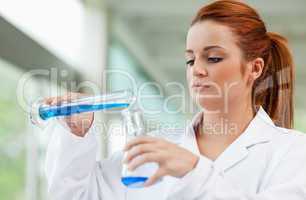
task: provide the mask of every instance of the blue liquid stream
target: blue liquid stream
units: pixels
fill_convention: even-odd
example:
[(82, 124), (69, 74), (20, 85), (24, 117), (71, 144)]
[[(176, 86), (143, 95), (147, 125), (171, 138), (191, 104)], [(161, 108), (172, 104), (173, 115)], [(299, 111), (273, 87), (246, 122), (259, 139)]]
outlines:
[(85, 104), (79, 105), (57, 106), (43, 107), (39, 108), (39, 116), (44, 120), (54, 117), (64, 116), (68, 116), (85, 112), (91, 112), (101, 110), (119, 108), (125, 108), (129, 106), (129, 104), (127, 103), (105, 103), (103, 104)]

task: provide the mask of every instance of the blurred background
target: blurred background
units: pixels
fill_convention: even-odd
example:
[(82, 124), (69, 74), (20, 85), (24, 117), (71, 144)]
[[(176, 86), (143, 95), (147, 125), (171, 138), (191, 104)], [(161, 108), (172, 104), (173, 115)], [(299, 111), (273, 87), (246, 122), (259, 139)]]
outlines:
[[(186, 33), (192, 17), (198, 9), (209, 1), (143, 0), (29, 0), (25, 1), (13, 0), (0, 0), (0, 139), (0, 200), (24, 199), (31, 200), (42, 200), (47, 199), (44, 175), (44, 155), (49, 136), (45, 134), (30, 124), (27, 113), (30, 102), (38, 98), (77, 89), (84, 91), (93, 92), (89, 84), (93, 84), (96, 91), (105, 92), (131, 87), (131, 82), (119, 73), (103, 73), (107, 70), (125, 72), (133, 77), (137, 86), (149, 83), (143, 89), (144, 94), (157, 95), (154, 100), (148, 98), (142, 101), (146, 107), (158, 110), (163, 106), (167, 97), (184, 92), (188, 95), (185, 79), (185, 65), (184, 54)], [(257, 8), (264, 19), (269, 31), (279, 32), (288, 38), (292, 49), (296, 65), (295, 122), (295, 128), (306, 133), (306, 70), (305, 66), (306, 38), (306, 0), (287, 1), (283, 0), (261, 0), (251, 1), (246, 1)], [(148, 116), (155, 128), (159, 127), (161, 123), (172, 124), (176, 127), (184, 127), (186, 120), (190, 118), (194, 112), (189, 110), (180, 112), (163, 112)], [(101, 131), (101, 136), (108, 136), (106, 140), (101, 138), (101, 157), (104, 157), (121, 148), (124, 142), (122, 135), (111, 128), (106, 129)], [(117, 114), (101, 115), (98, 119), (107, 122), (109, 128), (113, 123), (121, 122)], [(168, 111), (175, 110), (181, 106), (182, 98), (173, 98), (167, 104)], [(34, 72), (35, 76), (29, 76), (29, 72)], [(174, 82), (185, 86), (181, 88)], [(73, 80), (76, 85), (69, 85)], [(186, 98), (186, 104), (190, 104)], [(56, 76), (56, 80), (51, 79)]]

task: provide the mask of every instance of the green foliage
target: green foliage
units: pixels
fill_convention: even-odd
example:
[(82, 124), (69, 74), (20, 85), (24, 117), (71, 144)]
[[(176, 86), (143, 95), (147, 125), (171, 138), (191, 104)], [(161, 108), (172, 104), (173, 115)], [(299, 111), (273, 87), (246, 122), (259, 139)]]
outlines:
[[(0, 96), (0, 200), (11, 200), (24, 199), (23, 195), (25, 187), (25, 154), (23, 146), (18, 150), (12, 148), (10, 145), (15, 142), (16, 138), (20, 138), (20, 134), (22, 134), (25, 130), (26, 124), (25, 115), (20, 108), (17, 103), (16, 96), (16, 89), (18, 81), (19, 76), (19, 72), (15, 70), (13, 66), (11, 66), (7, 63), (4, 63), (0, 58), (0, 77), (1, 81), (0, 88), (1, 91)], [(25, 145), (22, 141), (20, 145)]]
[(19, 197), (23, 195), (23, 194), (25, 186), (25, 158), (24, 154), (22, 154), (16, 157), (9, 157), (1, 155), (0, 170), (0, 188), (1, 200), (12, 200), (23, 199)]

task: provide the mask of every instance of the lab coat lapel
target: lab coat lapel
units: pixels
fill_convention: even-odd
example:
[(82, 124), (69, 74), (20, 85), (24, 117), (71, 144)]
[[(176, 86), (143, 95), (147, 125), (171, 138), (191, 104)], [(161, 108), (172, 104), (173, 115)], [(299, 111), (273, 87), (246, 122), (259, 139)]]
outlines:
[(224, 172), (237, 164), (247, 157), (249, 152), (251, 148), (258, 144), (268, 142), (271, 140), (271, 134), (275, 126), (270, 118), (261, 106), (256, 114), (256, 115), (245, 130), (215, 161), (215, 165)]
[[(238, 140), (235, 140), (234, 143), (231, 144), (214, 162), (216, 167), (217, 168), (223, 171), (223, 172), (229, 169), (247, 157), (248, 153), (247, 147), (246, 149), (241, 143), (240, 145)], [(235, 143), (236, 141), (236, 145)]]
[[(270, 141), (272, 131), (275, 127), (275, 126), (270, 118), (261, 106), (256, 114), (256, 115), (250, 123), (246, 129), (226, 150), (214, 161), (214, 165), (222, 171), (226, 171), (240, 162), (248, 156), (249, 149), (257, 144)], [(200, 155), (199, 149), (197, 143), (195, 135), (194, 127), (199, 123), (203, 113), (198, 113), (191, 122), (189, 126), (187, 126), (183, 143), (183, 147), (184, 147), (192, 152), (197, 155)]]

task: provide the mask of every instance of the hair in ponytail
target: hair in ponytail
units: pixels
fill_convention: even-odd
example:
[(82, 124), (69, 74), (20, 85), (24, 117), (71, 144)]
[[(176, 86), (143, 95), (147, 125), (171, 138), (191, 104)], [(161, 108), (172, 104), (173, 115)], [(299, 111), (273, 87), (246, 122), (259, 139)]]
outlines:
[(263, 73), (260, 78), (256, 80), (253, 86), (253, 102), (257, 105), (262, 105), (264, 109), (268, 112), (270, 116), (276, 125), (288, 128), (292, 128), (293, 126), (294, 111), (293, 104), (294, 76), (293, 60), (291, 54), (287, 45), (287, 40), (283, 37), (276, 33), (268, 32), (267, 34), (270, 39), (270, 49), (268, 59)]
[(293, 103), (294, 75), (294, 67), (292, 57), (287, 45), (286, 39), (278, 34), (267, 31), (264, 23), (255, 9), (242, 2), (233, 0), (219, 0), (201, 8), (190, 25), (206, 20), (212, 20), (230, 27), (232, 31), (236, 34), (238, 40), (237, 42), (243, 53), (246, 60), (251, 60), (259, 57), (263, 58), (265, 64), (262, 75), (254, 82), (252, 93), (252, 101), (254, 107), (262, 106), (272, 119), (276, 125), (287, 128), (292, 128), (293, 124), (293, 116), (294, 112)]

